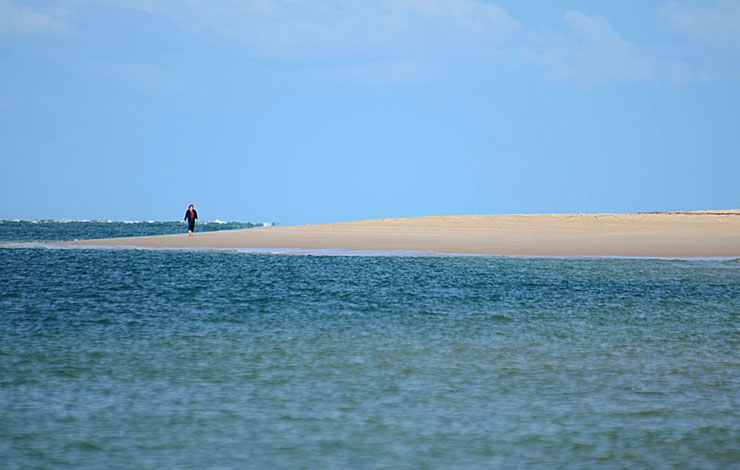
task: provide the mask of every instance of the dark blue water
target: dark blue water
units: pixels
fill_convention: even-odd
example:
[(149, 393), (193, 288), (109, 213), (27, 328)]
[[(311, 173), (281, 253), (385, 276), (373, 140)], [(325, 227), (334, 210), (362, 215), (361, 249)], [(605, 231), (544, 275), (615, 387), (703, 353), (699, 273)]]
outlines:
[(91, 249), (0, 248), (0, 468), (719, 468), (737, 468), (740, 458), (740, 266), (736, 260), (531, 259), (483, 257), (297, 256), (221, 252)]
[[(0, 222), (0, 242), (26, 242), (65, 241), (81, 239), (114, 238), (121, 237), (150, 236), (183, 233), (187, 233), (187, 223), (180, 221), (134, 221), (124, 222), (102, 221), (61, 221), (45, 220), (31, 221), (5, 220)], [(265, 226), (264, 223), (218, 222), (196, 222), (196, 232), (243, 229)]]

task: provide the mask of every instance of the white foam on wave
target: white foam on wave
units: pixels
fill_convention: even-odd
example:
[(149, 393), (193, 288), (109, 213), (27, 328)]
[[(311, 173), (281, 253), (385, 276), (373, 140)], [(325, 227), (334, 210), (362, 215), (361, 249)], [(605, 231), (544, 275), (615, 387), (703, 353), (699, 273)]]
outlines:
[(116, 221), (108, 220), (102, 220), (80, 219), (35, 219), (31, 220), (11, 219), (5, 220), (0, 220), (0, 223), (19, 223), (42, 224), (59, 224), (82, 223), (112, 223)]

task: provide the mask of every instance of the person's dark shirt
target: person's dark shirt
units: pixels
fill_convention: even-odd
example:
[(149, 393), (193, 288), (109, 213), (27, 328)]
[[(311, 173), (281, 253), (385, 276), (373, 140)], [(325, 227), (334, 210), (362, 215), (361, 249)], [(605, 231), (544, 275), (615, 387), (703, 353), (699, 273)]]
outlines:
[(185, 215), (184, 220), (186, 220), (189, 222), (194, 222), (198, 217), (197, 211), (194, 208), (192, 212), (193, 219), (191, 221), (191, 213), (190, 209), (187, 209)]

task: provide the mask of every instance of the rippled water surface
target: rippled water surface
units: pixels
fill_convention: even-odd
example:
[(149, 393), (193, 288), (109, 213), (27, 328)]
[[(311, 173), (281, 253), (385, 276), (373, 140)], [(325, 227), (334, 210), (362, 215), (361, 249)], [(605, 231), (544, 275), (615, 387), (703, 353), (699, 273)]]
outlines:
[(692, 261), (596, 259), (526, 259), (474, 257), (412, 257), (292, 256), (225, 252), (3, 248), (0, 259), (0, 468), (658, 468), (737, 468), (740, 458), (740, 266), (736, 260)]
[[(14, 220), (0, 220), (0, 243), (17, 242), (27, 242), (66, 241), (70, 240), (162, 235), (183, 233), (187, 233), (187, 224), (182, 221), (132, 221), (122, 222), (86, 220), (82, 221), (76, 220), (65, 221), (43, 220), (26, 221)], [(196, 232), (243, 229), (266, 226), (271, 224), (212, 221), (202, 222), (198, 221), (196, 225)]]

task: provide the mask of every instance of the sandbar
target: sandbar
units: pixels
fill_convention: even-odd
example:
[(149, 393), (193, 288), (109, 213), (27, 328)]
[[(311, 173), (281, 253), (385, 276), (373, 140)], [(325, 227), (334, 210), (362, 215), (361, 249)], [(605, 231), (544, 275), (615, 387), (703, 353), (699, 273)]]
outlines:
[(184, 234), (69, 241), (63, 244), (81, 246), (119, 246), (145, 248), (222, 248), (248, 248), (372, 250), (390, 251), (397, 250), (442, 253), (539, 256), (615, 256), (640, 257), (740, 257), (740, 210), (716, 211), (632, 213), (624, 214), (515, 214), (442, 216), (395, 218), (296, 226), (284, 226), (213, 232), (196, 232), (192, 238)]

